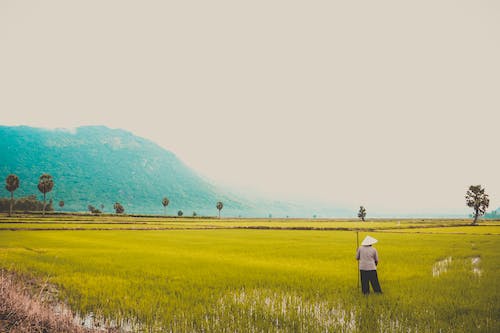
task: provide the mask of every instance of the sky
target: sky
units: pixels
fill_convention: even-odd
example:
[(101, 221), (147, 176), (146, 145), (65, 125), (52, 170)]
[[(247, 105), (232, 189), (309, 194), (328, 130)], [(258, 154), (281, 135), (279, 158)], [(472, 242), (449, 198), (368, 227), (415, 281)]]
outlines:
[(153, 141), (171, 151), (197, 172), (218, 184), (274, 197), (314, 200), (355, 209), (364, 204), (369, 214), (469, 214), (464, 198), (468, 185), (482, 184), (490, 196), (492, 210), (500, 206), (500, 1), (273, 1), (8, 1), (0, 1), (0, 124), (58, 128), (98, 125), (124, 129)]

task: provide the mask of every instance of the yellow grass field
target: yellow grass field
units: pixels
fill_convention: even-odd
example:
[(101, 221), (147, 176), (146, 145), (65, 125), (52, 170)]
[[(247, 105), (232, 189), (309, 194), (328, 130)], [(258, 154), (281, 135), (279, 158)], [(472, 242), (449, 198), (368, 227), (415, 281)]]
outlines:
[[(499, 289), (500, 257), (498, 249), (500, 238), (498, 221), (472, 228), (466, 220), (404, 220), (361, 222), (345, 220), (259, 220), (184, 218), (50, 215), (45, 218), (34, 216), (0, 217), (0, 267), (22, 277), (33, 277), (56, 287), (60, 301), (70, 306), (87, 326), (118, 327), (124, 331), (223, 332), (279, 332), (302, 331), (313, 332), (499, 332), (500, 294)], [(376, 245), (380, 255), (379, 276), (384, 294), (363, 296), (358, 287), (357, 265), (354, 257), (358, 235), (360, 240), (368, 234), (380, 240)]]

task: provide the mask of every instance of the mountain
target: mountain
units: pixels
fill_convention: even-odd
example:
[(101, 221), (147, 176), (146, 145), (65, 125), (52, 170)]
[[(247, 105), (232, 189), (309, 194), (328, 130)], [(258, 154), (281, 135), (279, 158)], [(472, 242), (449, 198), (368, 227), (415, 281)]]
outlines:
[[(168, 214), (175, 215), (180, 209), (188, 216), (195, 212), (199, 215), (217, 216), (216, 203), (221, 200), (224, 204), (222, 216), (283, 217), (311, 217), (316, 214), (320, 216), (353, 216), (351, 212), (321, 205), (298, 203), (268, 199), (243, 194), (221, 188), (204, 179), (188, 167), (171, 152), (146, 139), (138, 137), (129, 132), (119, 129), (112, 129), (102, 126), (85, 126), (73, 130), (61, 129), (45, 129), (22, 126), (10, 127), (0, 125), (0, 176), (5, 178), (12, 172), (20, 178), (20, 186), (15, 192), (15, 198), (35, 194), (41, 199), (41, 193), (37, 190), (38, 179), (41, 174), (48, 173), (53, 177), (55, 184), (48, 197), (54, 199), (54, 207), (58, 210), (58, 201), (64, 200), (64, 211), (87, 211), (88, 204), (99, 208), (104, 204), (104, 212), (113, 212), (113, 203), (120, 202), (124, 207), (127, 214), (163, 214), (162, 198), (166, 196), (171, 201), (166, 210)], [(1, 196), (10, 198), (10, 194), (2, 185)]]
[[(194, 210), (199, 214), (216, 215), (217, 211), (215, 207), (217, 201), (224, 201), (223, 213), (233, 213), (246, 210), (248, 205), (234, 197), (230, 197), (202, 178), (184, 164), (172, 153), (145, 139), (138, 137), (127, 131), (98, 126), (82, 127), (72, 131), (59, 129), (53, 130), (25, 127), (10, 127), (0, 126), (0, 175), (6, 176), (14, 172), (20, 179), (20, 187), (15, 193), (16, 197), (32, 194), (42, 195), (37, 190), (38, 178), (43, 172), (53, 175), (55, 186), (48, 195), (57, 203), (60, 199), (65, 201), (64, 211), (86, 211), (89, 204), (99, 208), (103, 203), (105, 212), (111, 212), (114, 203), (119, 202), (124, 206), (127, 213), (163, 214), (162, 198), (166, 196), (171, 200), (166, 210), (171, 214), (176, 214), (178, 210), (183, 210), (185, 215), (191, 215)], [(9, 193), (3, 187), (4, 195)]]

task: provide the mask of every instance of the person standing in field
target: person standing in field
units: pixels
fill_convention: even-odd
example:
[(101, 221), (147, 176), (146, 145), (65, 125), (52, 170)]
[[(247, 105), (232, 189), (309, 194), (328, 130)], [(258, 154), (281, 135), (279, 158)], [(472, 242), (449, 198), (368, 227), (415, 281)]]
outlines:
[(377, 250), (371, 246), (377, 242), (377, 240), (370, 236), (366, 236), (361, 245), (357, 250), (356, 257), (359, 263), (358, 264), (361, 277), (362, 292), (366, 295), (370, 293), (370, 283), (375, 293), (382, 293), (377, 274), (377, 267), (379, 259)]

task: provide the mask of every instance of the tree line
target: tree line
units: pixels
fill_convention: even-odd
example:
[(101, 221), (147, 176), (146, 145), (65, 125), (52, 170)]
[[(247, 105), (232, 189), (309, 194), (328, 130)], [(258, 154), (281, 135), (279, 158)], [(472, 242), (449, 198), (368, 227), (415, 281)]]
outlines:
[[(32, 195), (14, 200), (14, 192), (20, 187), (20, 181), (18, 176), (14, 174), (10, 174), (6, 177), (5, 184), (6, 182), (5, 189), (10, 192), (11, 196), (10, 201), (4, 198), (0, 198), (0, 211), (8, 211), (10, 216), (12, 216), (13, 210), (30, 211), (41, 211), (44, 216), (46, 211), (53, 211), (53, 202), (50, 198), (48, 205), (46, 202), (46, 194), (53, 190), (54, 184), (53, 178), (50, 174), (44, 173), (39, 178), (37, 188), (43, 195), (43, 203), (37, 200), (36, 195)], [(112, 206), (116, 214), (125, 214), (125, 209), (121, 203), (117, 202)], [(92, 205), (88, 205), (87, 208), (92, 214), (101, 214), (105, 206), (101, 204), (100, 206), (101, 210), (100, 210)], [(171, 201), (165, 196), (162, 201), (162, 205), (164, 206), (164, 213), (166, 216), (166, 208)], [(219, 201), (216, 205), (219, 213), (219, 219), (221, 216), (221, 211), (223, 207), (223, 203)], [(64, 208), (65, 203), (62, 199), (59, 203), (59, 207)], [(177, 214), (179, 217), (183, 215), (183, 211), (179, 210)], [(193, 216), (197, 216), (196, 212), (193, 212)]]
[[(43, 194), (43, 204), (39, 203), (35, 195), (30, 196), (16, 200), (16, 209), (27, 210), (35, 210), (39, 211), (42, 210), (44, 216), (46, 210), (53, 210), (52, 199), (49, 202), (49, 206), (47, 206), (46, 199), (46, 194), (52, 190), (54, 185), (54, 182), (51, 175), (44, 173), (39, 177), (39, 181), (37, 186), (39, 191)], [(12, 216), (12, 212), (14, 207), (14, 191), (19, 188), (20, 182), (18, 176), (14, 174), (9, 174), (6, 179), (5, 189), (11, 193), (11, 196), (9, 206), (9, 216)]]
[[(54, 184), (54, 180), (50, 174), (44, 173), (39, 178), (37, 188), (43, 195), (43, 203), (39, 202), (34, 195), (14, 200), (14, 192), (18, 189), (20, 184), (19, 177), (14, 174), (9, 174), (6, 179), (5, 189), (11, 193), (9, 205), (9, 216), (12, 216), (13, 209), (28, 211), (41, 211), (44, 216), (46, 210), (53, 211), (53, 205), (52, 199), (50, 199), (48, 206), (46, 202), (46, 194), (53, 190)], [(471, 185), (466, 192), (465, 197), (467, 206), (473, 209), (473, 225), (477, 225), (479, 217), (484, 216), (490, 203), (489, 196), (481, 185)], [(118, 201), (112, 206), (117, 214), (123, 214), (126, 210)], [(364, 223), (367, 213), (366, 208), (361, 205), (357, 215)], [(100, 214), (105, 206), (101, 204), (101, 211), (92, 205), (88, 205), (88, 209), (91, 213)], [(162, 204), (164, 208), (164, 213), (166, 216), (166, 209), (170, 202), (167, 196), (162, 199)], [(223, 208), (223, 203), (220, 201), (216, 203), (219, 218), (221, 218), (221, 211)], [(0, 199), (0, 211), (6, 211), (6, 199)], [(64, 205), (64, 201), (60, 200), (58, 205), (62, 208)], [(180, 209), (177, 214), (180, 218), (184, 213)], [(196, 216), (196, 212), (193, 212), (193, 216)]]
[[(39, 211), (43, 211), (43, 202), (39, 201), (34, 193), (33, 195), (17, 198), (14, 201), (12, 207), (12, 211), (20, 211), (24, 212)], [(12, 216), (11, 209), (11, 202), (10, 198), (0, 198), (0, 212), (7, 212)], [(46, 211), (54, 211), (53, 203), (50, 198), (46, 206)]]

